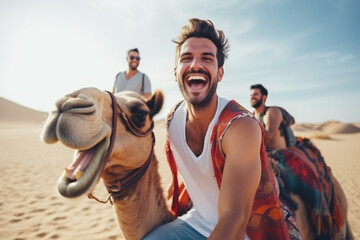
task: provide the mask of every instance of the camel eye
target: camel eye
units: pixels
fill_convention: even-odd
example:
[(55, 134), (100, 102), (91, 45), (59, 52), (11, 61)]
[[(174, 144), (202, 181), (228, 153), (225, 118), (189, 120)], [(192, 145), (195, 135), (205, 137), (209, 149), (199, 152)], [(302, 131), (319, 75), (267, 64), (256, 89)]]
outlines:
[(137, 127), (141, 127), (144, 126), (146, 118), (148, 114), (146, 111), (138, 111), (133, 115), (132, 119), (134, 123)]

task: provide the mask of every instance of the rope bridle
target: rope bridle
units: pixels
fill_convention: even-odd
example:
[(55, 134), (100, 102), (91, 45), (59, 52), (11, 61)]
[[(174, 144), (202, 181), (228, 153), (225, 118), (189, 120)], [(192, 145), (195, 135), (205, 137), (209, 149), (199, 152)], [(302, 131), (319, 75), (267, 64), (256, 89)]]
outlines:
[(140, 167), (136, 169), (131, 172), (126, 176), (117, 180), (111, 184), (107, 184), (105, 185), (109, 194), (108, 198), (104, 201), (100, 200), (91, 193), (88, 194), (88, 197), (97, 201), (101, 203), (107, 203), (109, 200), (112, 205), (115, 200), (119, 198), (132, 184), (136, 182), (144, 175), (148, 168), (153, 158), (153, 152), (155, 141), (155, 137), (152, 131), (154, 127), (154, 122), (152, 122), (150, 128), (145, 131), (143, 131), (136, 126), (128, 117), (126, 113), (122, 110), (120, 106), (117, 102), (115, 96), (110, 91), (105, 91), (110, 95), (112, 102), (113, 117), (112, 118), (112, 132), (110, 138), (110, 143), (105, 157), (105, 161), (104, 166), (107, 161), (113, 149), (115, 141), (116, 135), (118, 115), (125, 125), (126, 129), (136, 136), (140, 137), (144, 137), (151, 133), (153, 138), (153, 143), (150, 154), (148, 158), (144, 164)]

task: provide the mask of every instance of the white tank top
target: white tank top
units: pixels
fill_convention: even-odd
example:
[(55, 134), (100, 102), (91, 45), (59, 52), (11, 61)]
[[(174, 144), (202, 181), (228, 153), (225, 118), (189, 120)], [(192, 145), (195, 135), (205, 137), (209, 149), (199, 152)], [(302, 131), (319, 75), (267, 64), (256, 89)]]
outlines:
[(218, 97), (218, 103), (216, 112), (214, 117), (210, 123), (207, 130), (204, 142), (204, 146), (201, 155), (197, 157), (190, 149), (186, 142), (186, 132), (185, 130), (187, 114), (187, 104), (184, 102), (179, 106), (174, 115), (168, 130), (171, 147), (177, 167), (183, 179), (188, 192), (193, 203), (193, 208), (180, 218), (186, 222), (205, 237), (209, 237), (215, 226), (218, 221), (218, 204), (219, 190), (215, 176), (212, 163), (210, 138), (212, 133), (212, 129), (218, 120), (220, 114), (229, 101), (229, 100)]

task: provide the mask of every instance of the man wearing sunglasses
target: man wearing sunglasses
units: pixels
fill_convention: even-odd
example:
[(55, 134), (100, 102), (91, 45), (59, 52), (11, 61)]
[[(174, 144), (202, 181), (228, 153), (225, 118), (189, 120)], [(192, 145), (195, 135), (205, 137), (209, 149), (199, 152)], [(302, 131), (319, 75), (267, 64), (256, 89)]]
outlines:
[(139, 50), (135, 48), (128, 50), (126, 59), (128, 63), (128, 70), (123, 72), (118, 73), (116, 76), (114, 85), (113, 89), (113, 93), (121, 91), (128, 90), (136, 92), (148, 99), (151, 97), (151, 84), (149, 79), (146, 74), (141, 72), (137, 69), (139, 65), (140, 61)]

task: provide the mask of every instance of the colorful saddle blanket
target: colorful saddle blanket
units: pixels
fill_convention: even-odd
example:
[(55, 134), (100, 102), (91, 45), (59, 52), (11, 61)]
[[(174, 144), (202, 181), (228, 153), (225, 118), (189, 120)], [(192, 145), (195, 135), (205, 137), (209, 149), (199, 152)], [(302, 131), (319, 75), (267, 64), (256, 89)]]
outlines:
[(314, 227), (317, 234), (317, 239), (333, 239), (334, 235), (339, 229), (343, 222), (339, 209), (338, 204), (335, 199), (333, 185), (331, 178), (332, 175), (331, 170), (326, 164), (319, 150), (313, 145), (309, 139), (297, 137), (296, 146), (291, 146), (282, 150), (277, 150), (268, 154), (277, 162), (277, 166), (280, 173), (280, 178), (283, 182), (286, 190), (291, 192), (300, 196), (304, 202), (309, 214), (311, 218), (311, 222)]

